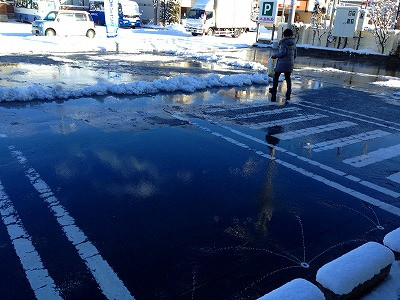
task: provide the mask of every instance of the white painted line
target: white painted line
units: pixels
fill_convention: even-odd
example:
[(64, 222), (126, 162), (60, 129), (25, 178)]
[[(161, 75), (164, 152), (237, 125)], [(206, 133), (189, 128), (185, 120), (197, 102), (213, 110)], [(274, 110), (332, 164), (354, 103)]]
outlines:
[[(323, 142), (312, 145), (312, 150), (315, 152), (320, 152), (325, 150), (336, 149), (336, 148), (354, 144), (361, 142), (375, 139), (390, 135), (391, 133), (380, 130), (374, 130), (367, 132), (353, 135), (338, 139)], [(304, 148), (309, 148), (308, 146), (304, 146)]]
[(229, 118), (232, 119), (244, 119), (254, 117), (272, 115), (276, 115), (284, 113), (291, 112), (301, 111), (301, 109), (296, 107), (289, 107), (285, 108), (269, 110), (265, 110), (254, 112), (236, 116), (237, 117)]
[[(346, 110), (328, 106), (329, 111), (335, 110), (350, 114), (356, 115), (364, 118), (368, 118), (377, 121), (381, 124), (384, 123), (391, 124), (396, 126), (400, 126), (400, 123), (393, 122), (386, 120), (370, 116)], [(308, 103), (308, 104), (317, 106), (324, 107), (323, 105), (307, 101), (302, 100), (303, 103)]]
[[(250, 135), (241, 132), (228, 126), (220, 124), (217, 122), (212, 122), (216, 125), (240, 136), (244, 137), (260, 144), (266, 145), (273, 148), (277, 151), (285, 153), (300, 160), (308, 163), (314, 166), (316, 166), (322, 169), (337, 175), (342, 176), (347, 179), (356, 182), (360, 183), (362, 180), (356, 177), (351, 175), (347, 175), (346, 173), (328, 166), (318, 162), (291, 152), (283, 148), (270, 144), (265, 141), (259, 139)], [(373, 189), (384, 193), (391, 196), (395, 195), (397, 196), (396, 192), (387, 189), (374, 184), (372, 184), (368, 186)], [(202, 126), (203, 131), (205, 129), (210, 130)], [(184, 120), (188, 121), (187, 119)]]
[(286, 125), (294, 123), (302, 122), (307, 121), (328, 117), (328, 116), (320, 114), (315, 114), (311, 115), (304, 115), (296, 117), (266, 122), (264, 122), (248, 126), (251, 128), (256, 129), (266, 128), (274, 126)]
[(361, 179), (352, 175), (348, 175), (344, 176), (348, 179), (349, 179), (356, 182), (360, 182), (361, 180)]
[[(400, 209), (396, 207), (364, 194), (342, 185), (336, 182), (327, 179), (322, 176), (315, 174), (300, 167), (298, 167), (290, 163), (283, 161), (279, 159), (272, 159), (277, 163), (288, 168), (305, 176), (313, 179), (331, 187), (370, 204), (378, 207), (388, 212), (400, 217)], [(272, 160), (270, 155), (266, 154), (261, 151), (253, 149), (247, 145), (245, 148), (252, 151), (261, 156)], [(236, 145), (243, 144), (233, 139), (228, 137), (221, 134), (218, 135), (223, 138), (227, 141)], [(205, 127), (198, 125), (196, 122), (188, 121), (192, 124), (202, 129)]]
[(368, 154), (355, 157), (343, 160), (343, 162), (357, 168), (362, 167), (379, 162), (399, 156), (400, 156), (400, 144), (389, 147), (385, 148), (384, 148), (371, 152)]
[(43, 181), (38, 173), (32, 168), (28, 168), (27, 164), (27, 160), (20, 151), (15, 151), (13, 146), (10, 146), (11, 153), (26, 169), (25, 174), (29, 179), (31, 183), (52, 212), (69, 241), (74, 245), (77, 250), (79, 255), (84, 262), (98, 284), (104, 295), (109, 299), (134, 299), (126, 287), (106, 261), (102, 257), (98, 250), (89, 240), (83, 231), (78, 227), (73, 219), (55, 196), (48, 185)]
[(387, 177), (388, 179), (394, 182), (399, 183), (400, 183), (400, 172), (396, 173)]
[(276, 134), (273, 136), (281, 140), (289, 140), (295, 138), (317, 134), (330, 131), (334, 131), (334, 130), (356, 126), (357, 124), (352, 122), (346, 121), (342, 121), (344, 122), (338, 122), (326, 124), (314, 127), (311, 127), (303, 129)]
[(32, 243), (32, 239), (26, 231), (19, 216), (14, 207), (12, 202), (9, 197), (5, 192), (2, 184), (0, 180), (0, 212), (2, 220), (7, 230), (16, 253), (20, 260), (30, 285), (37, 299), (41, 300), (54, 299), (62, 299), (56, 286), (53, 279), (50, 276), (46, 268), (44, 267), (39, 254)]
[(382, 187), (367, 181), (361, 181), (360, 184), (361, 184), (368, 187), (376, 190), (380, 192), (395, 198), (399, 198), (400, 197), (400, 193), (395, 192), (386, 188)]
[[(360, 118), (347, 115), (343, 113), (340, 113), (332, 111), (332, 109), (325, 109), (317, 107), (311, 105), (307, 105), (302, 103), (296, 103), (296, 105), (304, 107), (310, 108), (328, 113), (334, 114), (340, 116), (353, 119), (359, 121), (366, 122), (364, 123), (372, 124), (377, 126), (382, 127), (389, 129), (395, 130), (400, 132), (400, 128), (398, 128), (391, 126), (385, 125), (382, 123), (386, 121), (382, 120), (381, 120), (378, 122), (370, 121)], [(347, 113), (352, 113), (350, 112), (344, 111)], [(391, 123), (393, 122), (389, 122), (387, 123)]]
[(229, 106), (222, 108), (210, 108), (206, 109), (206, 113), (223, 112), (229, 111), (242, 110), (254, 108), (265, 107), (269, 106), (272, 104), (266, 102), (265, 104), (257, 105), (250, 105), (246, 106), (246, 105), (233, 106)]

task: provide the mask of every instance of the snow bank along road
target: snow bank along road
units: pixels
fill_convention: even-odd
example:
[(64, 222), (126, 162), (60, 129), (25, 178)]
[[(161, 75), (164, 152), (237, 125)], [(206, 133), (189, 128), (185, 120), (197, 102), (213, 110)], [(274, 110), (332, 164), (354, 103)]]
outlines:
[[(200, 104), (190, 106), (170, 102), (178, 95), (170, 95), (163, 99), (150, 96), (134, 100), (106, 97), (99, 102), (91, 98), (61, 103), (47, 103), (21, 109), (2, 109), (0, 172), (0, 212), (4, 226), (0, 231), (1, 242), (7, 250), (0, 259), (13, 271), (0, 287), (3, 296), (45, 299), (70, 298), (91, 295), (110, 299), (159, 298), (162, 294), (172, 298), (181, 295), (231, 297), (254, 297), (262, 295), (298, 275), (309, 277), (334, 253), (344, 253), (347, 247), (369, 240), (381, 240), (384, 234), (400, 224), (400, 124), (394, 119), (396, 107), (383, 106), (380, 116), (372, 115), (377, 99), (365, 93), (338, 87), (327, 87), (317, 91), (306, 91), (299, 95), (300, 99), (283, 106), (264, 102), (251, 103), (251, 96), (244, 96), (251, 104), (232, 104), (232, 95), (250, 95), (254, 88), (199, 92), (189, 97), (195, 102), (201, 99)], [(225, 224), (226, 210), (236, 208), (232, 218), (256, 200), (260, 182), (258, 167), (269, 170), (265, 199), (268, 203), (265, 218), (254, 220), (254, 225), (271, 228), (259, 242), (248, 238), (244, 225), (236, 222), (231, 227)], [(279, 227), (274, 227), (274, 215), (291, 216), (293, 209), (303, 237), (290, 237), (291, 242), (282, 249), (276, 245), (285, 242), (282, 238), (287, 231), (300, 232), (298, 226), (278, 220)], [(202, 247), (219, 247), (219, 251), (238, 253), (264, 252), (265, 256), (247, 256), (242, 258), (232, 255), (222, 258), (209, 249), (208, 255), (190, 252), (200, 240)], [(216, 270), (212, 267), (225, 259), (230, 263)], [(353, 108), (361, 99), (365, 106), (362, 112)], [(168, 242), (164, 241), (161, 228), (168, 228)], [(242, 172), (234, 167), (243, 160), (246, 164)], [(224, 213), (214, 213), (216, 202), (223, 208)], [(323, 102), (333, 94), (336, 100), (335, 104)], [(196, 213), (189, 219), (191, 209), (185, 206), (194, 204)], [(207, 222), (208, 210), (211, 210), (212, 227)], [(21, 265), (16, 267), (11, 246)], [(246, 199), (239, 207), (234, 197)], [(252, 213), (248, 213), (246, 221), (252, 223)], [(265, 238), (271, 235), (278, 239), (272, 242)], [(353, 103), (345, 102), (350, 93)], [(203, 212), (202, 205), (212, 205)], [(185, 201), (174, 204), (181, 196)], [(209, 180), (206, 185), (201, 185), (201, 180)], [(174, 239), (174, 232), (179, 232), (179, 238)], [(168, 247), (173, 248), (173, 254), (168, 254)], [(262, 266), (263, 274), (254, 264)], [(266, 88), (258, 86), (257, 93)], [(227, 204), (220, 199), (230, 199)], [(168, 206), (161, 205), (167, 199)], [(320, 213), (326, 219), (319, 220)]]

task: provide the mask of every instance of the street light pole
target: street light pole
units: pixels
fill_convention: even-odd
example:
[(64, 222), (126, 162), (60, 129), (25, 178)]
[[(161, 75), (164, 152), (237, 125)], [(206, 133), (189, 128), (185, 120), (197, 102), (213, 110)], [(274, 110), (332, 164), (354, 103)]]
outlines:
[(287, 28), (291, 28), (293, 23), (294, 23), (295, 11), (296, 9), (295, 4), (296, 0), (291, 0), (291, 5), (289, 15), (287, 26)]

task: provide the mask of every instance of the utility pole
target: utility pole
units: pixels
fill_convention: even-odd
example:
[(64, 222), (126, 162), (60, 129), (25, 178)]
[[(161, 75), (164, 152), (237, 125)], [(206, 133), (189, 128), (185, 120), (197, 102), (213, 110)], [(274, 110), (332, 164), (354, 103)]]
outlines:
[(328, 35), (326, 43), (326, 47), (328, 47), (330, 43), (330, 39), (333, 25), (334, 23), (334, 19), (336, 7), (336, 0), (333, 0), (333, 4), (331, 13), (329, 26), (328, 31)]
[(328, 32), (331, 32), (333, 24), (333, 20), (336, 8), (336, 0), (333, 0), (333, 5), (331, 13), (330, 20), (329, 28)]
[(296, 7), (295, 8), (296, 2), (296, 0), (291, 0), (291, 5), (289, 13), (289, 16), (287, 24), (287, 28), (290, 28), (291, 30), (292, 25), (294, 22), (295, 13)]

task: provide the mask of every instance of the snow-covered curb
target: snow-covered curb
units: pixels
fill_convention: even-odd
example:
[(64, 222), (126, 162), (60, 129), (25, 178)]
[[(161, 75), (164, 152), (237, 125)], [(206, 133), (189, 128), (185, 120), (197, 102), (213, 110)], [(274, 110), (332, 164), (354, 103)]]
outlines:
[(306, 280), (299, 278), (297, 278), (286, 284), (277, 289), (276, 289), (260, 298), (257, 300), (283, 300), (281, 299), (290, 300), (325, 300), (323, 293), (319, 290), (317, 286)]
[(394, 260), (394, 255), (392, 251), (386, 247), (375, 242), (369, 242), (349, 252), (320, 268), (317, 273), (316, 280), (324, 289), (326, 293), (330, 292), (336, 295), (348, 295), (352, 293), (359, 295), (360, 291), (363, 290), (362, 285), (375, 278), (387, 269), (387, 275), (383, 274), (380, 278), (375, 280), (374, 284), (376, 284), (388, 275), (390, 267)]
[(400, 256), (400, 228), (397, 229), (389, 233), (385, 236), (383, 241), (385, 246), (386, 246), (396, 253), (396, 258)]
[(158, 79), (150, 82), (146, 81), (139, 81), (130, 83), (118, 84), (112, 84), (108, 82), (100, 81), (95, 85), (75, 90), (66, 90), (61, 86), (46, 86), (38, 84), (33, 85), (26, 88), (14, 87), (0, 87), (0, 102), (7, 101), (22, 101), (20, 102), (39, 100), (50, 100), (97, 96), (110, 94), (129, 95), (137, 95), (156, 94), (160, 92), (180, 92), (191, 93), (209, 88), (248, 86), (255, 84), (268, 84), (272, 79), (266, 74), (257, 73), (253, 74), (245, 74), (221, 76), (216, 74), (212, 74), (206, 77), (194, 76), (179, 76), (166, 79)]

